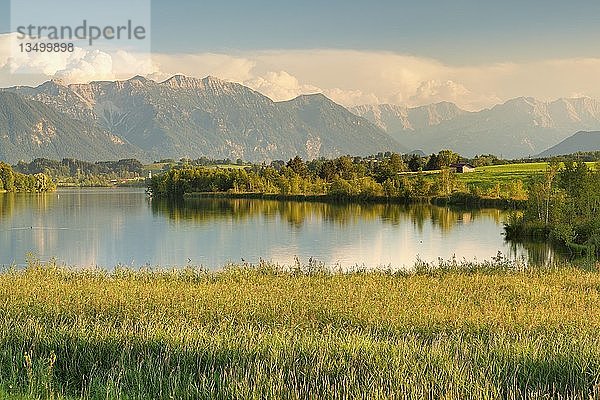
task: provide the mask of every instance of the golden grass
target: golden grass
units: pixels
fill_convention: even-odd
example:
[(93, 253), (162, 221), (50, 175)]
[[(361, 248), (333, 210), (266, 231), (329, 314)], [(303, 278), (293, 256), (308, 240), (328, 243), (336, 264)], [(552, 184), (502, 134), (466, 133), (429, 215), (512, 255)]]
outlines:
[(273, 268), (230, 268), (217, 273), (188, 269), (176, 271), (78, 271), (34, 263), (24, 270), (0, 274), (0, 394), (30, 396), (25, 398), (63, 397), (84, 398), (345, 398), (569, 398), (588, 399), (600, 395), (600, 273), (572, 268), (526, 272), (496, 271), (407, 273), (371, 272), (342, 273), (283, 271)]

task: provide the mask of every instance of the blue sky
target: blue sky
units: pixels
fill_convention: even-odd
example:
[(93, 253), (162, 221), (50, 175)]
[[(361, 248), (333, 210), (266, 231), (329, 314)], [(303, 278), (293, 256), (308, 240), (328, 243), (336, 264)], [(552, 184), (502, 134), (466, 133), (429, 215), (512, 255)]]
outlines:
[[(454, 64), (495, 61), (514, 61), (553, 57), (574, 57), (597, 56), (600, 51), (600, 1), (539, 1), (485, 1), (463, 0), (441, 1), (372, 1), (328, 0), (278, 1), (274, 0), (232, 1), (154, 0), (152, 4), (153, 50), (159, 52), (188, 52), (284, 49), (335, 48), (341, 49), (384, 50), (434, 58)], [(1, 12), (0, 32), (9, 32), (9, 12)], [(2, 11), (8, 10), (9, 0), (0, 0)]]
[(372, 1), (332, 0), (274, 1), (270, 0), (202, 2), (189, 1), (153, 2), (154, 42), (158, 51), (183, 51), (240, 49), (335, 48), (371, 50), (386, 50), (436, 58), (447, 62), (458, 63), (531, 59), (537, 57), (589, 56), (598, 54), (600, 35), (600, 1), (509, 0), (505, 1), (468, 0), (422, 1)]
[[(152, 5), (152, 49), (155, 65), (151, 68), (141, 69), (139, 73), (161, 79), (176, 72), (200, 77), (209, 74), (247, 84), (279, 101), (304, 92), (321, 91), (343, 104), (386, 102), (415, 105), (431, 101), (454, 101), (469, 109), (478, 109), (518, 96), (532, 96), (548, 100), (559, 97), (588, 96), (600, 97), (600, 80), (596, 77), (600, 68), (600, 0), (558, 1), (553, 0), (493, 1), (458, 0), (446, 1), (371, 1), (333, 0), (273, 1), (230, 1), (153, 0)], [(0, 0), (0, 32), (9, 32), (9, 0)], [(76, 80), (111, 78), (105, 73), (70, 76), (69, 71), (59, 70), (61, 76)], [(0, 84), (13, 81), (0, 77)], [(59, 13), (61, 2), (57, 0), (56, 8)]]

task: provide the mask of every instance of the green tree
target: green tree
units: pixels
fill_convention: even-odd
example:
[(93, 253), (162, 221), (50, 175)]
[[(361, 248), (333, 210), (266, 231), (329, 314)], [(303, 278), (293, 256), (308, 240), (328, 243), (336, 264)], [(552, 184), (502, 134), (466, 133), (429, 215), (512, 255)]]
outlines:
[(308, 177), (308, 169), (301, 157), (297, 156), (292, 159), (289, 160), (286, 166), (292, 170), (295, 173), (301, 177), (304, 178)]
[(438, 161), (440, 168), (452, 166), (450, 165), (455, 164), (460, 160), (460, 156), (456, 153), (450, 150), (441, 150), (438, 154)]
[(389, 179), (396, 177), (400, 173), (406, 170), (406, 166), (401, 156), (397, 153), (393, 153), (387, 158), (378, 164), (375, 168), (375, 177), (377, 182), (382, 183)]
[(360, 196), (364, 198), (370, 198), (382, 196), (384, 194), (384, 190), (381, 184), (377, 183), (373, 178), (369, 177), (363, 177), (358, 179), (357, 179), (355, 183), (358, 187), (358, 191)]
[(319, 171), (319, 176), (323, 179), (328, 182), (331, 182), (337, 175), (337, 170), (335, 162), (332, 160), (327, 160), (322, 163), (322, 164)]
[(428, 158), (427, 162), (425, 166), (425, 170), (439, 170), (441, 167), (440, 161), (437, 155), (435, 154), (431, 154)]
[(552, 214), (553, 201), (556, 196), (555, 179), (558, 173), (560, 165), (558, 162), (551, 162), (548, 166), (543, 176), (536, 179), (532, 185), (529, 192), (529, 198), (530, 200), (528, 210), (531, 215), (535, 216), (538, 222), (542, 222), (546, 225), (551, 222), (550, 218)]
[(341, 198), (356, 196), (360, 193), (360, 188), (343, 179), (339, 177), (335, 177), (333, 181), (329, 187), (328, 194)]
[(11, 166), (6, 163), (0, 162), (0, 179), (3, 183), (3, 189), (10, 192), (15, 191), (14, 178), (14, 174)]
[(348, 156), (341, 156), (335, 160), (336, 167), (338, 176), (339, 176), (343, 179), (348, 180), (353, 180), (356, 176), (354, 165), (352, 158)]
[(39, 173), (34, 175), (34, 177), (36, 182), (35, 187), (36, 185), (36, 191), (40, 192), (51, 191), (56, 189), (55, 185), (48, 175), (41, 173)]
[(452, 194), (454, 186), (455, 178), (454, 173), (447, 167), (442, 167), (441, 171), (436, 177), (435, 188), (438, 195), (443, 196), (448, 196)]
[(425, 178), (424, 174), (418, 174), (417, 178), (416, 178), (412, 187), (412, 193), (417, 197), (423, 197), (423, 198), (431, 196), (432, 183), (430, 180)]
[(414, 172), (417, 172), (423, 169), (425, 165), (425, 163), (422, 157), (418, 156), (417, 154), (413, 154), (410, 158), (408, 162), (408, 169)]

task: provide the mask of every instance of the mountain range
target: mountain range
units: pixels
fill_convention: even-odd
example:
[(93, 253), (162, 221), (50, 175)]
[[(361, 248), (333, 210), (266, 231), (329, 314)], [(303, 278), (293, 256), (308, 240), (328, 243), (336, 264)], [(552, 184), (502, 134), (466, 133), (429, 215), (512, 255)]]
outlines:
[[(64, 85), (56, 81), (49, 81), (35, 88), (22, 86), (5, 89), (0, 101), (0, 108), (5, 110), (0, 116), (0, 134), (3, 140), (0, 150), (0, 158), (13, 162), (23, 158), (45, 157), (50, 158), (73, 157), (95, 160), (121, 157), (124, 153), (145, 160), (165, 158), (200, 157), (242, 159), (252, 161), (286, 159), (298, 155), (308, 160), (320, 156), (331, 157), (347, 154), (367, 155), (383, 151), (405, 152), (408, 150), (367, 120), (354, 114), (320, 94), (300, 96), (290, 101), (274, 102), (267, 97), (245, 86), (211, 77), (200, 79), (177, 75), (160, 83), (138, 76), (125, 81)], [(71, 138), (82, 137), (79, 148)], [(28, 107), (36, 112), (30, 113), (17, 111)], [(110, 149), (114, 155), (108, 158), (104, 149)], [(40, 124), (46, 129), (43, 133), (38, 133)]]
[(60, 158), (65, 157), (94, 160), (108, 160), (141, 156), (139, 149), (127, 143), (117, 136), (96, 126), (92, 123), (67, 117), (52, 107), (37, 101), (31, 101), (12, 93), (0, 91), (0, 160), (7, 161), (13, 163), (19, 160), (28, 160), (38, 157)]
[(461, 109), (454, 104), (445, 102), (414, 108), (392, 105), (363, 106), (351, 108), (352, 112), (368, 119), (395, 139), (411, 149), (420, 149), (427, 153), (436, 152), (442, 149), (451, 149), (465, 156), (490, 153), (508, 158), (526, 157), (540, 153), (576, 132), (582, 130), (600, 130), (600, 101), (589, 98), (560, 99), (552, 102), (544, 102), (528, 97), (520, 97), (478, 112), (469, 112)]
[(69, 157), (93, 161), (135, 157), (145, 162), (164, 158), (199, 157), (241, 159), (252, 161), (285, 160), (297, 155), (307, 159), (344, 155), (367, 155), (385, 151), (405, 152), (416, 150), (432, 153), (444, 149), (451, 149), (465, 156), (490, 153), (507, 158), (525, 157), (538, 154), (578, 131), (600, 129), (600, 101), (588, 98), (561, 99), (549, 103), (522, 96), (479, 112), (469, 112), (447, 102), (412, 108), (396, 105), (366, 105), (347, 109), (320, 94), (303, 95), (289, 101), (277, 102), (245, 86), (211, 77), (200, 79), (176, 75), (162, 83), (139, 76), (123, 81), (105, 81), (68, 85), (52, 80), (35, 87), (19, 86), (0, 90), (0, 159), (11, 162), (41, 157), (57, 159)]
[(581, 152), (600, 151), (600, 131), (591, 131), (593, 132), (580, 131), (538, 155), (538, 157), (549, 157), (576, 153)]

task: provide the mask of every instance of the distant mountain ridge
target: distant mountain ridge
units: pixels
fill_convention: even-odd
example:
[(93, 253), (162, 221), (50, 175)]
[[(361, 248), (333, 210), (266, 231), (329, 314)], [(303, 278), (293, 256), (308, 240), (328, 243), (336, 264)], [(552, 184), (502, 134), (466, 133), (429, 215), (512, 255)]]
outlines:
[(447, 101), (413, 108), (396, 105), (370, 105), (345, 108), (321, 94), (303, 95), (288, 101), (276, 102), (246, 86), (212, 77), (201, 79), (176, 75), (160, 83), (140, 76), (122, 81), (104, 81), (68, 85), (52, 80), (35, 87), (19, 86), (0, 90), (0, 157), (12, 162), (22, 159), (76, 157), (91, 161), (135, 157), (147, 161), (162, 158), (201, 157), (241, 159), (252, 161), (265, 161), (290, 158), (297, 155), (307, 159), (338, 156), (343, 154), (366, 155), (386, 151), (407, 152), (417, 149), (430, 153), (448, 148), (467, 156), (490, 153), (507, 158), (535, 155), (564, 140), (576, 131), (600, 131), (600, 101), (588, 98), (566, 99), (544, 102), (528, 97), (520, 97), (478, 112), (469, 112)]
[(369, 120), (409, 148), (419, 148), (429, 153), (448, 148), (467, 156), (490, 153), (507, 157), (521, 157), (537, 154), (580, 130), (600, 130), (600, 101), (589, 98), (561, 99), (551, 102), (543, 102), (530, 97), (520, 97), (478, 112), (468, 112), (451, 103), (439, 103), (421, 107), (409, 108), (398, 106), (383, 105), (352, 107), (351, 111)]
[(95, 160), (102, 159), (115, 159), (141, 156), (140, 150), (123, 140), (123, 139), (88, 122), (72, 119), (41, 102), (27, 100), (15, 94), (0, 91), (0, 160), (12, 162), (31, 159), (32, 157), (61, 158), (65, 157)]
[(404, 130), (419, 130), (431, 126), (437, 125), (444, 121), (453, 119), (460, 115), (469, 113), (450, 102), (441, 102), (434, 104), (412, 108), (406, 106), (389, 104), (375, 105), (365, 105), (352, 107), (348, 109), (356, 114), (364, 117), (368, 119), (380, 128), (388, 132)]
[[(287, 159), (296, 155), (309, 159), (322, 156), (331, 157), (347, 154), (371, 154), (383, 151), (404, 151), (408, 150), (367, 120), (354, 114), (322, 95), (307, 95), (285, 102), (274, 102), (267, 97), (245, 86), (211, 77), (200, 79), (177, 75), (160, 83), (138, 76), (125, 81), (92, 82), (88, 84), (65, 85), (57, 81), (49, 81), (37, 87), (14, 87), (3, 90), (20, 96), (21, 101), (43, 103), (66, 121), (73, 120), (111, 134), (115, 139), (132, 146), (147, 159), (190, 157), (237, 158), (253, 161), (276, 159)], [(30, 158), (48, 155), (30, 146)], [(30, 125), (21, 127), (20, 135), (31, 134), (31, 125), (36, 121), (29, 121)], [(4, 150), (5, 157), (15, 158)]]
[(580, 131), (564, 140), (558, 144), (539, 154), (538, 157), (549, 157), (561, 155), (571, 154), (579, 152), (585, 152), (600, 151), (600, 131)]

